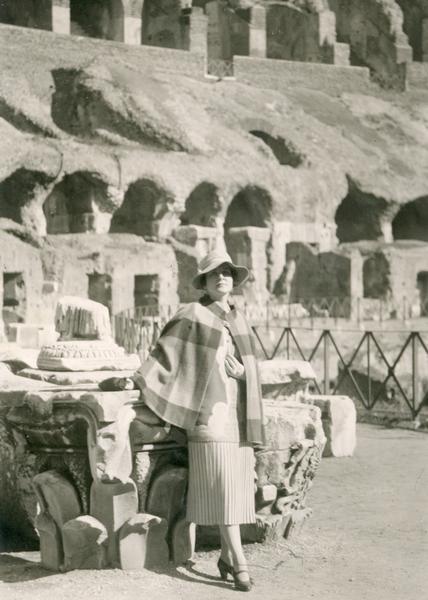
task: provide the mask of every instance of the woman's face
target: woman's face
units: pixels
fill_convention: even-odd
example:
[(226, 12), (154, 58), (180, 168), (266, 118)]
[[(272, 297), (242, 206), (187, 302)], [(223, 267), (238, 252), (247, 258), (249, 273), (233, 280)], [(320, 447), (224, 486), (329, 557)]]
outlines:
[(205, 275), (205, 289), (209, 296), (214, 300), (222, 300), (225, 296), (229, 295), (233, 288), (234, 283), (232, 270), (229, 265), (223, 264)]

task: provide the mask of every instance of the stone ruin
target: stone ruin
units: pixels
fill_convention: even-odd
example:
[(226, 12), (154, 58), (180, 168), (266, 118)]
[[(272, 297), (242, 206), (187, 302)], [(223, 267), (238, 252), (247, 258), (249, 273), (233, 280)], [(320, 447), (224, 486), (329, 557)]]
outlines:
[[(8, 523), (23, 535), (23, 523), (32, 524), (39, 535), (42, 565), (53, 570), (116, 567), (128, 570), (165, 566), (171, 558), (178, 565), (191, 559), (195, 542), (195, 526), (185, 522), (185, 502), (187, 483), (187, 455), (183, 433), (159, 420), (141, 401), (139, 391), (102, 392), (97, 385), (101, 377), (130, 375), (135, 367), (135, 357), (125, 355), (111, 342), (109, 322), (105, 307), (95, 302), (68, 297), (61, 300), (57, 309), (56, 327), (61, 336), (57, 343), (40, 350), (38, 369), (26, 369), (16, 375), (5, 369), (0, 398), (1, 427), (10, 437), (3, 436), (1, 478), (7, 478), (10, 486), (2, 486), (2, 525)], [(321, 419), (323, 411), (307, 399), (307, 386), (314, 376), (310, 364), (278, 360), (261, 362), (261, 374), (267, 425), (267, 446), (256, 452), (255, 482), (257, 524), (242, 527), (245, 541), (272, 540), (290, 536), (312, 512), (306, 503), (326, 442)], [(213, 542), (213, 528), (200, 527), (196, 535), (199, 545)], [(60, 376), (67, 371), (73, 375), (73, 383), (65, 385)], [(64, 353), (67, 342), (73, 350)], [(342, 455), (354, 451), (341, 448)], [(111, 360), (113, 347), (117, 363)]]

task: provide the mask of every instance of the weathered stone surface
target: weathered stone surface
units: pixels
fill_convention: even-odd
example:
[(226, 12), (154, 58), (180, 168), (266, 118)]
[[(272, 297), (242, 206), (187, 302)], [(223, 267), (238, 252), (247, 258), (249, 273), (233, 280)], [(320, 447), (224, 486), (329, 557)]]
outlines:
[(323, 428), (326, 435), (326, 443), (323, 456), (348, 457), (353, 455), (356, 445), (356, 411), (354, 403), (348, 396), (308, 396), (306, 402), (316, 405), (322, 410), (322, 416)]
[(35, 525), (40, 537), (40, 548), (42, 564), (49, 569), (60, 570), (63, 562), (63, 544), (61, 530), (66, 522), (79, 516), (81, 512), (81, 508), (78, 496), (73, 486), (60, 474), (52, 470), (38, 474), (34, 477), (33, 482), (40, 508), (40, 512), (36, 518)]
[(61, 569), (63, 562), (63, 548), (61, 532), (57, 524), (51, 516), (47, 513), (43, 513), (36, 517), (35, 525), (39, 535), (40, 543), (41, 565), (47, 569), (58, 571)]
[(124, 349), (120, 347), (111, 340), (81, 340), (76, 339), (60, 341), (52, 345), (42, 347), (37, 360), (37, 365), (39, 369), (51, 371), (81, 371), (85, 370), (89, 371), (110, 370), (116, 371), (131, 370), (135, 371), (140, 365), (140, 361), (136, 354), (126, 355)]
[(299, 392), (304, 392), (310, 382), (316, 379), (316, 375), (310, 363), (302, 360), (273, 359), (269, 360), (259, 361), (259, 367), (263, 398), (276, 398), (285, 397), (289, 399), (293, 394), (300, 396)]
[(188, 470), (183, 467), (178, 468), (173, 466), (167, 467), (156, 476), (150, 487), (146, 508), (147, 512), (163, 518), (171, 524), (182, 511), (185, 501), (185, 497), (187, 488)]
[(171, 540), (171, 549), (172, 559), (175, 565), (184, 565), (193, 559), (195, 549), (196, 537), (196, 525), (193, 523), (189, 523), (186, 519), (185, 514), (178, 517), (172, 527)]
[(84, 515), (71, 520), (64, 524), (61, 531), (62, 535), (64, 552), (64, 561), (63, 570), (84, 569), (101, 569), (107, 567), (107, 529), (96, 519), (88, 515)]
[(114, 483), (106, 484), (95, 482), (92, 484), (90, 502), (90, 514), (98, 520), (106, 527), (108, 534), (108, 561), (111, 566), (119, 566), (118, 543), (119, 530), (127, 520), (135, 516), (138, 510), (138, 501), (136, 485), (130, 478), (127, 483)]
[(121, 527), (119, 535), (119, 551), (121, 568), (125, 570), (140, 570), (146, 568), (154, 568), (165, 567), (169, 561), (169, 551), (166, 539), (168, 524), (164, 519), (145, 513), (140, 513), (127, 520), (125, 524)]
[(50, 470), (39, 474), (34, 477), (33, 482), (42, 511), (48, 513), (60, 529), (68, 521), (75, 518), (81, 514), (81, 507), (78, 495), (74, 487), (66, 478), (56, 471)]
[[(26, 368), (18, 372), (19, 376), (40, 381), (48, 382), (54, 385), (67, 386), (72, 386), (92, 384), (97, 384), (104, 380), (108, 374), (104, 371), (55, 371), (36, 369)], [(129, 369), (127, 370), (115, 370), (114, 376), (119, 378), (126, 377), (131, 377), (135, 371)]]

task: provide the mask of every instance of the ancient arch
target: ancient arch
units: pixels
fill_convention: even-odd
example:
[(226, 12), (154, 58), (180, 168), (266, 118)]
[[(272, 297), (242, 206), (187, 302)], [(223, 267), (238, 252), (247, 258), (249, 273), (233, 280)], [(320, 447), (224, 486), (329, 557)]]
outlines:
[(142, 20), (142, 44), (149, 45), (180, 49), (183, 48), (183, 27), (182, 16), (183, 2), (179, 0), (145, 0), (143, 5)]
[(44, 173), (20, 168), (0, 183), (0, 217), (8, 218), (20, 224), (24, 224), (23, 213), (23, 209), (35, 200), (41, 195), (45, 193), (52, 178)]
[(386, 200), (362, 191), (354, 184), (350, 182), (348, 194), (343, 200), (337, 209), (335, 216), (335, 220), (337, 227), (336, 235), (340, 243), (349, 242), (354, 242), (362, 240), (376, 240), (383, 239), (385, 231), (384, 222), (386, 220), (387, 204)]
[(428, 196), (423, 196), (402, 206), (395, 217), (392, 223), (393, 238), (397, 240), (406, 239), (418, 240), (428, 242)]
[(424, 49), (424, 34), (428, 39), (428, 0), (395, 0), (400, 7), (403, 13), (403, 28), (408, 37), (411, 46), (413, 50), (413, 60), (418, 61), (428, 61), (428, 44), (426, 41)]
[(231, 228), (240, 227), (269, 227), (272, 217), (272, 199), (268, 191), (257, 186), (247, 186), (234, 196), (227, 210), (224, 227), (226, 231)]
[(98, 232), (99, 228), (104, 229), (101, 222), (110, 220), (109, 210), (108, 189), (107, 184), (91, 173), (85, 172), (77, 172), (66, 176), (54, 188), (46, 200), (43, 207), (46, 220), (46, 229), (48, 234)]
[(131, 184), (127, 191), (122, 205), (114, 214), (111, 222), (110, 233), (131, 233), (151, 239), (153, 238), (157, 239), (162, 238), (169, 234), (168, 227), (172, 214), (169, 207), (173, 200), (166, 190), (157, 185), (155, 182), (149, 179), (143, 178)]
[(294, 147), (292, 144), (288, 143), (280, 136), (274, 136), (262, 130), (252, 130), (248, 133), (260, 139), (270, 148), (278, 162), (282, 165), (290, 166), (295, 168), (301, 165), (303, 161), (302, 157)]
[(181, 218), (182, 225), (188, 225), (192, 224), (207, 227), (216, 227), (218, 218), (222, 207), (217, 187), (213, 184), (208, 182), (203, 182), (196, 187), (191, 193), (186, 200), (185, 206), (185, 210)]
[(12, 25), (20, 26), (39, 29), (52, 30), (52, 0), (3, 0), (0, 3), (0, 22)]
[(118, 41), (124, 41), (124, 9), (122, 0), (90, 0), (70, 0), (71, 33), (75, 35)]

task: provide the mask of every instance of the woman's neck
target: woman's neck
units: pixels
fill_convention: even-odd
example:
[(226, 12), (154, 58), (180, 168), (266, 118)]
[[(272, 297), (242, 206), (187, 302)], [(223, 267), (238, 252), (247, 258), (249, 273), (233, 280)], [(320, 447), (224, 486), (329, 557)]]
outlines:
[(227, 312), (231, 311), (230, 310), (229, 300), (229, 296), (228, 295), (220, 299), (215, 300), (221, 307), (221, 308)]

